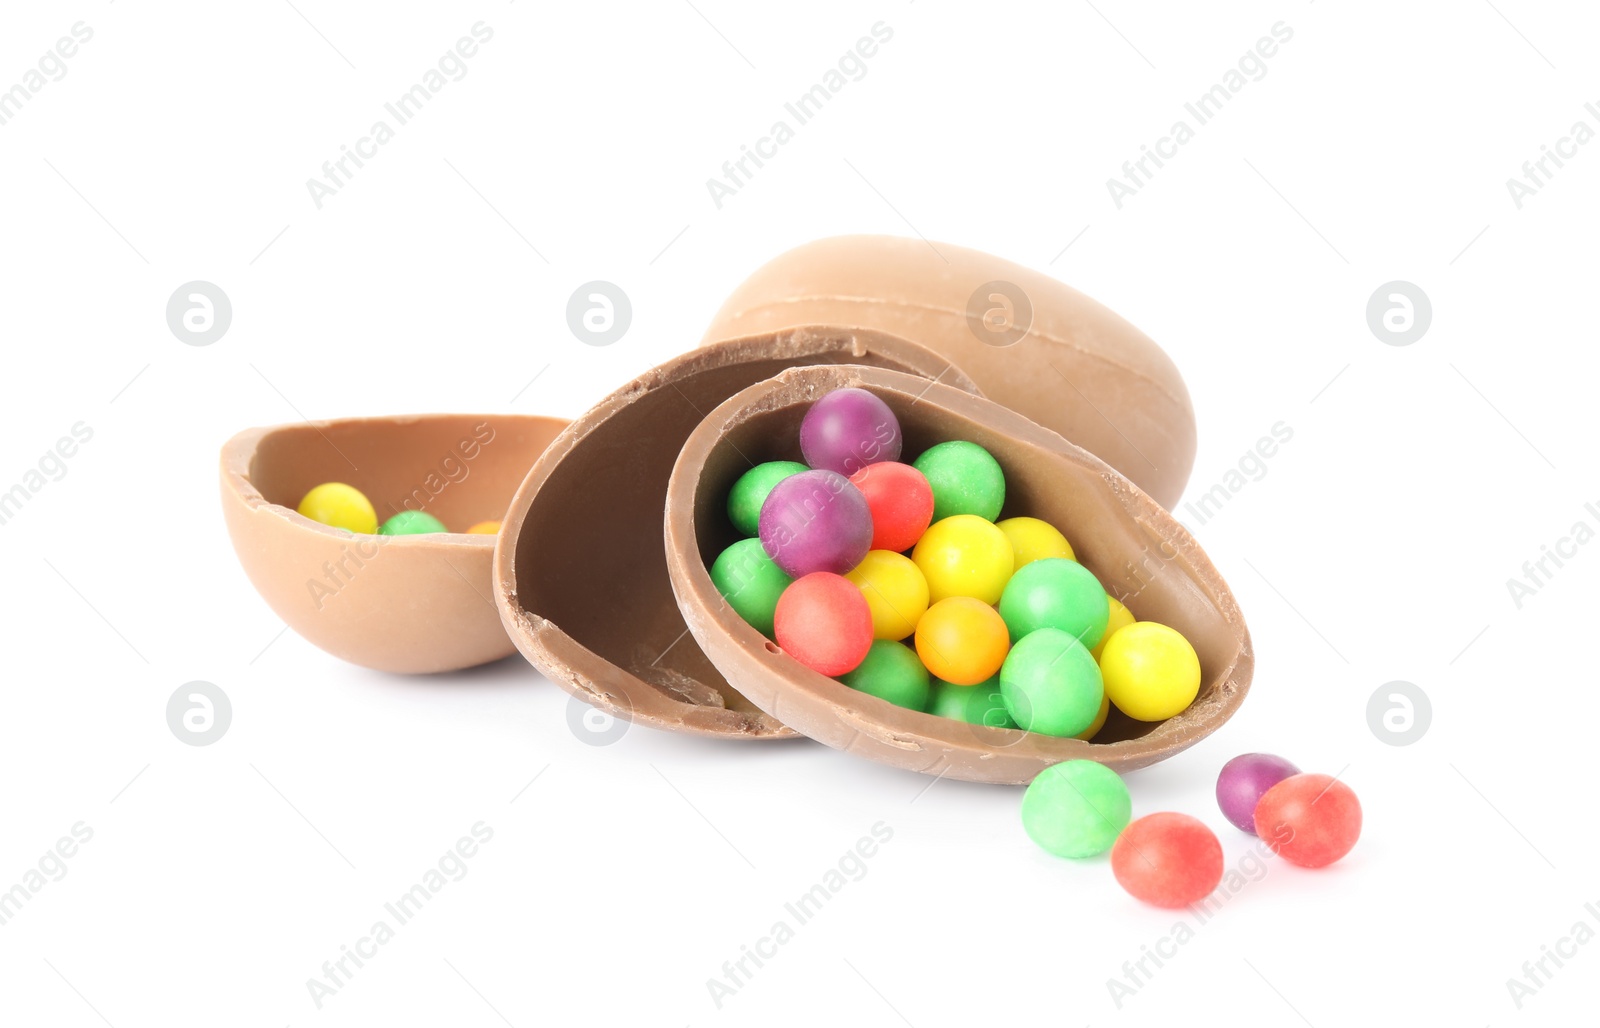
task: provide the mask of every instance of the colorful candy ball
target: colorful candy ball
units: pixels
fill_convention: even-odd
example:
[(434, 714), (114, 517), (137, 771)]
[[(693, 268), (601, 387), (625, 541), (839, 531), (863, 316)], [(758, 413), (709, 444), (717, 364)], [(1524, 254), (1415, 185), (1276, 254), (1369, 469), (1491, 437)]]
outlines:
[(1099, 643), (1091, 648), (1091, 652), (1097, 662), (1100, 661), (1106, 642), (1114, 633), (1122, 628), (1132, 624), (1137, 620), (1128, 608), (1120, 601), (1108, 594), (1108, 602), (1109, 610), (1107, 624)]
[(861, 490), (867, 500), (873, 523), (872, 548), (900, 552), (911, 549), (931, 523), (934, 505), (932, 489), (924, 475), (909, 465), (888, 460), (868, 465), (850, 476), (851, 483)]
[(930, 606), (916, 626), (915, 647), (925, 666), (937, 678), (959, 685), (974, 685), (994, 676), (1006, 659), (1009, 644), (1004, 622), (992, 607), (976, 598), (956, 596), (944, 599)]
[(316, 486), (306, 493), (296, 509), (299, 514), (322, 524), (356, 533), (372, 534), (378, 531), (378, 520), (372, 504), (361, 491), (345, 483), (331, 482)]
[(873, 521), (864, 495), (842, 475), (830, 470), (812, 470), (788, 476), (772, 487), (761, 509), (759, 537), (766, 552), (786, 574), (796, 578), (820, 571), (841, 575), (853, 569), (870, 550)]
[(1111, 705), (1108, 694), (1102, 696), (1100, 709), (1095, 718), (1088, 728), (1073, 737), (1085, 741), (1092, 741), (1103, 727), (1108, 719)]
[(1005, 707), (997, 675), (975, 685), (958, 685), (943, 681), (935, 681), (928, 711), (939, 716), (971, 724), (999, 728), (1017, 728)]
[(1052, 525), (1038, 518), (1021, 516), (1004, 519), (996, 523), (1012, 544), (1017, 569), (1038, 560), (1053, 557), (1075, 560), (1075, 553), (1064, 535)]
[(1104, 695), (1100, 672), (1089, 652), (1076, 637), (1060, 629), (1042, 628), (1022, 638), (1011, 649), (1000, 670), (1001, 690), (1009, 713), (1021, 728), (1047, 735), (1062, 737), (1076, 736), (1089, 728), (1098, 715)]
[(448, 529), (437, 517), (422, 511), (406, 510), (397, 513), (384, 522), (379, 529), (379, 534), (387, 536), (400, 536), (445, 533)]
[(1324, 774), (1295, 774), (1273, 785), (1261, 798), (1254, 811), (1255, 831), (1272, 850), (1289, 862), (1306, 868), (1319, 868), (1335, 862), (1347, 854), (1359, 839), (1362, 823), (1362, 810), (1355, 793), (1341, 781)]
[(730, 520), (738, 532), (748, 538), (759, 535), (761, 511), (766, 499), (775, 485), (786, 478), (808, 470), (807, 465), (792, 461), (770, 461), (755, 466), (742, 474), (730, 490), (727, 507)]
[(982, 447), (969, 441), (954, 440), (935, 445), (918, 457), (913, 466), (929, 480), (935, 500), (934, 522), (961, 514), (973, 515), (992, 522), (998, 517), (1005, 500), (1005, 479), (998, 461)]
[(1201, 669), (1195, 650), (1181, 634), (1170, 627), (1153, 622), (1136, 622), (1117, 631), (1105, 644), (1099, 662), (1106, 690), (1117, 707), (1136, 720), (1150, 722), (1164, 720), (1185, 710), (1197, 696), (1201, 680)]
[(1015, 640), (1043, 627), (1058, 628), (1076, 637), (1087, 647), (1094, 647), (1100, 642), (1106, 627), (1110, 609), (1108, 595), (1093, 573), (1076, 561), (1057, 557), (1034, 560), (1017, 570), (1007, 583), (999, 601), (999, 610)]
[(912, 559), (922, 571), (929, 587), (930, 599), (936, 602), (952, 596), (968, 596), (991, 605), (998, 602), (1013, 571), (1013, 555), (1010, 542), (994, 524), (974, 515), (962, 514), (936, 521), (926, 531), (913, 549)]
[(467, 534), (482, 535), (498, 535), (501, 527), (501, 522), (497, 520), (486, 520), (474, 524), (467, 529)]
[(1097, 855), (1111, 848), (1128, 824), (1131, 816), (1131, 799), (1126, 784), (1115, 772), (1094, 760), (1070, 760), (1050, 766), (1037, 775), (1024, 794), (1021, 811), (1025, 831), (1039, 846), (1058, 856), (1079, 859)]
[(802, 452), (807, 463), (813, 469), (833, 471), (848, 476), (871, 464), (883, 461), (899, 461), (902, 444), (901, 428), (896, 417), (884, 400), (861, 388), (842, 388), (831, 391), (812, 404), (802, 420), (799, 433)]
[(743, 539), (727, 547), (714, 562), (710, 570), (710, 577), (718, 591), (740, 617), (770, 639), (774, 636), (774, 617), (778, 601), (792, 581), (767, 555), (758, 539)]
[(813, 572), (795, 580), (780, 596), (774, 612), (775, 638), (780, 647), (802, 664), (824, 675), (837, 677), (853, 670), (862, 663), (872, 644), (872, 621), (866, 601), (857, 587), (842, 576), (826, 572)]
[(922, 711), (928, 707), (931, 686), (930, 675), (915, 652), (901, 642), (886, 640), (873, 641), (866, 656), (857, 667), (839, 678), (847, 686), (905, 708)]
[(874, 638), (881, 640), (899, 640), (911, 635), (929, 606), (929, 590), (922, 573), (914, 562), (898, 552), (873, 549), (845, 576), (860, 589), (868, 604), (873, 623)]
[(1255, 810), (1262, 796), (1279, 782), (1300, 772), (1296, 766), (1284, 758), (1264, 753), (1246, 753), (1229, 760), (1221, 769), (1216, 784), (1216, 794), (1219, 806), (1227, 820), (1241, 830), (1255, 835)]
[(1135, 898), (1158, 907), (1181, 908), (1202, 900), (1216, 888), (1223, 875), (1223, 851), (1215, 834), (1197, 819), (1181, 813), (1161, 812), (1142, 817), (1128, 825), (1117, 839), (1111, 851), (1112, 870), (1119, 884)]

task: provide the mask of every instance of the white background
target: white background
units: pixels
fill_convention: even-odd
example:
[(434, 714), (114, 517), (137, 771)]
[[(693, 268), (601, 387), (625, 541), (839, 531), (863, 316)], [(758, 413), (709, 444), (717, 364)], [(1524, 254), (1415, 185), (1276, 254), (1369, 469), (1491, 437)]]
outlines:
[[(79, 820), (94, 836), (0, 933), (0, 1017), (6, 1024), (902, 1024), (1570, 1024), (1593, 1016), (1600, 945), (1588, 944), (1518, 1010), (1505, 986), (1599, 901), (1591, 741), (1599, 708), (1591, 659), (1600, 546), (1585, 547), (1518, 609), (1505, 584), (1600, 502), (1593, 462), (1597, 143), (1585, 147), (1519, 210), (1504, 184), (1600, 100), (1592, 6), (1543, 2), (1136, 4), (738, 3), (384, 5), (272, 0), (246, 4), (7, 4), (0, 33), (0, 89), (17, 82), (80, 19), (95, 35), (0, 133), (0, 312), (5, 364), (0, 489), (11, 487), (79, 420), (94, 438), (0, 533), (5, 633), (0, 889), (11, 887)], [(309, 418), (430, 410), (577, 413), (636, 373), (693, 345), (723, 297), (759, 262), (813, 237), (850, 232), (915, 233), (996, 253), (1059, 276), (1127, 316), (1168, 349), (1188, 380), (1201, 428), (1191, 501), (1281, 419), (1294, 439), (1208, 524), (1181, 512), (1239, 595), (1260, 657), (1251, 696), (1233, 722), (1190, 752), (1130, 777), (1136, 813), (1181, 809), (1216, 827), (1234, 867), (1252, 840), (1226, 827), (1210, 795), (1217, 768), (1236, 752), (1267, 749), (1350, 782), (1366, 808), (1365, 837), (1341, 865), (1312, 873), (1272, 861), (1119, 1009), (1105, 984), (1190, 916), (1141, 907), (1118, 889), (1105, 862), (1052, 859), (1021, 832), (1017, 789), (927, 780), (812, 745), (726, 745), (635, 728), (612, 746), (589, 746), (568, 726), (568, 697), (515, 658), (469, 673), (410, 680), (347, 667), (282, 629), (233, 559), (216, 502), (215, 453), (239, 428)], [(480, 19), (495, 35), (454, 82), (319, 211), (305, 186)], [(1104, 185), (1281, 20), (1294, 39), (1148, 186), (1117, 208)], [(880, 19), (894, 38), (743, 190), (716, 208), (705, 186)], [(479, 820), (495, 834), (447, 889), (318, 1011), (306, 987)], [(720, 1010), (706, 987), (880, 820), (894, 838)], [(634, 325), (608, 349), (580, 345), (564, 320), (568, 295), (589, 279), (613, 280), (632, 297)], [(235, 306), (231, 330), (208, 348), (181, 344), (164, 322), (168, 295), (194, 278), (218, 283)], [(1433, 726), (1413, 746), (1388, 746), (1367, 726), (1368, 697), (1389, 680), (1413, 681), (1432, 699)], [(232, 729), (206, 748), (181, 744), (164, 720), (169, 694), (201, 678), (232, 698)], [(1426, 290), (1434, 320), (1414, 346), (1385, 346), (1366, 326), (1368, 296), (1396, 278)]]

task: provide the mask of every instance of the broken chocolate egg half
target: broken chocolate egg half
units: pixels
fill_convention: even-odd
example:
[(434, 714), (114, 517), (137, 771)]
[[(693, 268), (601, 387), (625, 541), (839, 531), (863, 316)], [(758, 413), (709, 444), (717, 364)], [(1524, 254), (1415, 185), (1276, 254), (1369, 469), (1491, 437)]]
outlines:
[[(791, 369), (734, 394), (704, 418), (687, 438), (674, 466), (666, 496), (665, 546), (671, 582), (698, 651), (758, 709), (817, 741), (891, 765), (930, 774), (978, 782), (1024, 784), (1046, 767), (1068, 759), (1092, 759), (1121, 772), (1143, 767), (1182, 751), (1214, 731), (1238, 709), (1250, 684), (1254, 657), (1244, 619), (1226, 583), (1189, 533), (1149, 495), (1092, 453), (993, 401), (893, 371), (859, 367), (806, 367)], [(984, 447), (998, 460), (1007, 478), (1003, 517), (1026, 515), (1043, 519), (1065, 531), (1081, 563), (1142, 620), (1161, 622), (1182, 632), (1198, 653), (1203, 677), (1198, 697), (1186, 710), (1162, 722), (1136, 722), (1116, 710), (1093, 742), (966, 723), (896, 706), (803, 666), (741, 619), (720, 596), (706, 569), (721, 551), (739, 538), (726, 514), (726, 496), (735, 479), (756, 462), (799, 458), (799, 425), (810, 404), (834, 389), (865, 388), (885, 401), (900, 421), (907, 460), (940, 441), (967, 440)]]
[(1195, 416), (1188, 392), (1175, 364), (1151, 338), (1109, 308), (1048, 275), (980, 251), (924, 239), (858, 235), (823, 238), (782, 253), (751, 273), (727, 298), (704, 335), (709, 341), (809, 323), (863, 326), (889, 332), (929, 348), (969, 373), (983, 394), (1096, 454), (1167, 508), (1178, 502), (1197, 454)]
[[(463, 669), (506, 657), (515, 652), (493, 603), (490, 575), (496, 536), (465, 534), (474, 523), (500, 520), (528, 468), (568, 423), (563, 419), (536, 416), (439, 414), (307, 422), (246, 430), (224, 444), (220, 468), (222, 504), (231, 540), (244, 571), (270, 608), (301, 636), (336, 657), (379, 671), (426, 674)], [(393, 536), (352, 533), (305, 518), (295, 510), (308, 490), (325, 482), (344, 482), (364, 492), (381, 521), (403, 510), (423, 510), (443, 520), (451, 533)]]
[(954, 394), (973, 387), (967, 376), (930, 350), (873, 329), (802, 327), (704, 346), (654, 368), (611, 394), (564, 430), (527, 474), (503, 522), (494, 568), (494, 598), (512, 640), (534, 666), (567, 691), (616, 716), (653, 727), (728, 738), (763, 739), (794, 737), (794, 730), (743, 695), (744, 683), (725, 676), (700, 648), (673, 596), (662, 532), (669, 477), (683, 445), (710, 411), (749, 386), (795, 366), (866, 365), (895, 370), (899, 381), (932, 385), (938, 379)]

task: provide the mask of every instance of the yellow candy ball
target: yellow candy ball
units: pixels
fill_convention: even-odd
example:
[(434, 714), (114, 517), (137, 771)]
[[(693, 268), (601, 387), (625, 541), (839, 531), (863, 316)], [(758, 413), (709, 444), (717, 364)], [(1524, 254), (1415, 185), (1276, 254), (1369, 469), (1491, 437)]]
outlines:
[(1108, 717), (1110, 708), (1110, 700), (1109, 695), (1103, 694), (1100, 709), (1094, 720), (1084, 732), (1077, 734), (1075, 738), (1089, 742), (1103, 727)]
[(502, 523), (496, 520), (478, 522), (467, 529), (467, 534), (498, 535)]
[(928, 528), (913, 549), (912, 558), (926, 579), (931, 600), (936, 603), (946, 598), (960, 596), (971, 597), (991, 605), (997, 603), (1014, 569), (1014, 555), (1010, 541), (995, 524), (975, 515), (955, 515), (936, 522)]
[(378, 531), (378, 520), (372, 504), (361, 491), (345, 483), (332, 482), (318, 485), (305, 494), (297, 508), (298, 513), (322, 524), (356, 533), (372, 534)]
[(1075, 554), (1070, 544), (1061, 532), (1045, 521), (1030, 517), (1012, 517), (995, 523), (1013, 546), (1016, 570), (1038, 559), (1057, 557), (1075, 560)]
[(1099, 662), (1107, 640), (1118, 630), (1134, 623), (1136, 619), (1126, 606), (1116, 599), (1108, 595), (1110, 613), (1106, 628), (1099, 643), (1091, 649), (1092, 656)]
[(998, 672), (1009, 651), (1009, 632), (1004, 621), (993, 607), (977, 599), (959, 596), (946, 598), (930, 606), (916, 626), (915, 648), (924, 665), (935, 677), (956, 685), (974, 685), (987, 680)]
[(1153, 622), (1136, 622), (1120, 629), (1106, 641), (1100, 660), (1103, 683), (1112, 703), (1135, 720), (1149, 722), (1160, 721), (1182, 712), (1197, 696), (1201, 680), (1201, 669), (1196, 652), (1183, 635), (1168, 626)]
[(866, 599), (873, 624), (873, 637), (878, 640), (902, 640), (912, 633), (929, 606), (929, 589), (922, 573), (915, 563), (900, 553), (887, 550), (873, 550), (845, 577), (860, 589)]

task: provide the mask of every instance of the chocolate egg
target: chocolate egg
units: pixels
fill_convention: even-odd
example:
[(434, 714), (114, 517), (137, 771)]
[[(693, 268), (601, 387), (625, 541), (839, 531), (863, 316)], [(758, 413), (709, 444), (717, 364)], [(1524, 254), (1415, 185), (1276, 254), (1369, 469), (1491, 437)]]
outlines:
[[(475, 523), (500, 519), (528, 468), (567, 424), (566, 420), (538, 416), (441, 414), (307, 422), (243, 431), (227, 442), (221, 453), (221, 500), (232, 543), (246, 574), (274, 612), (302, 637), (339, 658), (377, 670), (410, 673), (456, 671), (515, 653), (492, 600), (490, 574), (496, 536), (465, 533)], [(355, 534), (310, 520), (295, 510), (310, 489), (329, 481), (352, 484), (370, 499), (380, 521), (404, 510), (426, 510), (454, 530), (448, 534), (386, 536)]]
[(620, 717), (662, 728), (723, 737), (758, 739), (793, 737), (793, 730), (746, 699), (702, 652), (673, 596), (662, 534), (668, 479), (683, 442), (726, 397), (782, 371), (800, 365), (868, 365), (896, 369), (907, 382), (951, 382), (951, 393), (974, 388), (970, 379), (928, 349), (875, 330), (804, 327), (728, 341), (701, 348), (659, 366), (617, 390), (569, 426), (536, 463), (517, 492), (503, 525), (494, 571), (494, 598), (511, 637), (528, 660), (561, 687)]
[[(890, 370), (856, 367), (798, 367), (742, 390), (708, 413), (681, 447), (666, 495), (666, 553), (671, 582), (698, 648), (755, 706), (816, 740), (893, 766), (972, 781), (1023, 784), (1049, 765), (1075, 758), (1093, 759), (1120, 771), (1146, 766), (1195, 744), (1231, 716), (1246, 695), (1254, 664), (1249, 635), (1232, 593), (1196, 542), (1156, 501), (1099, 458), (996, 402)], [(809, 405), (833, 389), (867, 388), (886, 402), (901, 423), (907, 456), (952, 438), (977, 442), (997, 458), (1008, 476), (1004, 515), (1031, 515), (1067, 529), (1080, 561), (1141, 618), (1164, 623), (1184, 633), (1199, 654), (1204, 683), (1191, 707), (1166, 721), (1140, 724), (1115, 711), (1093, 742), (970, 724), (900, 707), (806, 668), (732, 612), (710, 581), (707, 565), (735, 537), (724, 508), (728, 488), (751, 463), (796, 456), (798, 427)]]
[(1108, 308), (1047, 275), (978, 251), (920, 239), (877, 236), (841, 236), (815, 241), (781, 254), (753, 272), (726, 300), (705, 334), (708, 341), (811, 323), (865, 326), (889, 332), (932, 349), (969, 374), (985, 396), (1020, 413), (1105, 460), (1167, 508), (1181, 497), (1196, 451), (1195, 420), (1188, 392), (1172, 360), (1147, 336)]

